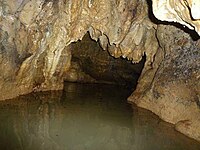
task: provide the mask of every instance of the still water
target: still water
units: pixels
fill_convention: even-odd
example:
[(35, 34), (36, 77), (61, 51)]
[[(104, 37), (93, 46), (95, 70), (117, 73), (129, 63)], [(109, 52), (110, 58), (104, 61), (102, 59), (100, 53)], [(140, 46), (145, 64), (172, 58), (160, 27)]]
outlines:
[(145, 110), (134, 107), (127, 103), (126, 99), (130, 92), (124, 88), (111, 85), (89, 84), (78, 84), (66, 83), (64, 91), (35, 93), (19, 97), (17, 99), (0, 102), (0, 150), (200, 150), (200, 143), (190, 139), (175, 131), (172, 126), (159, 120), (156, 116)]

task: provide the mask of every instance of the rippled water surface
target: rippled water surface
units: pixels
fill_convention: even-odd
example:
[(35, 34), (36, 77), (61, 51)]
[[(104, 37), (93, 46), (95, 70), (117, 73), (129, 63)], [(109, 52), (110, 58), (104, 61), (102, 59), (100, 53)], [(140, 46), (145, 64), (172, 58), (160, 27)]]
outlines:
[(20, 97), (16, 99), (0, 102), (0, 150), (200, 150), (200, 143), (190, 139), (175, 131), (171, 125), (163, 122), (146, 110), (136, 108), (127, 103), (126, 99), (130, 93), (125, 88), (116, 86), (95, 84), (72, 84), (66, 83), (65, 91), (35, 93)]

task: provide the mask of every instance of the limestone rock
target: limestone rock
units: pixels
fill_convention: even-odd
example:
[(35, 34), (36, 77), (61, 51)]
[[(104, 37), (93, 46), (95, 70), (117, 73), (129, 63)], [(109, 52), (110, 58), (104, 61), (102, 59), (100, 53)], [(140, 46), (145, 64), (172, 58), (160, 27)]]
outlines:
[[(148, 53), (147, 62), (151, 61), (158, 48), (158, 44), (154, 44), (146, 49), (142, 47), (148, 42), (155, 43), (156, 38), (149, 39), (146, 35), (155, 34), (155, 28), (149, 26), (151, 23), (147, 16), (147, 4), (143, 1), (130, 1), (128, 2), (124, 0), (119, 1), (111, 0), (110, 1), (104, 0), (100, 2), (87, 0), (82, 2), (78, 0), (73, 1), (59, 0), (61, 1), (29, 0), (19, 1), (12, 3), (9, 1), (1, 1), (0, 5), (1, 9), (1, 16), (0, 25), (2, 26), (1, 31), (2, 58), (0, 66), (2, 72), (5, 72), (1, 76), (0, 89), (4, 94), (0, 96), (0, 99), (4, 99), (14, 97), (18, 95), (40, 90), (58, 89), (62, 88), (64, 75), (70, 69), (71, 55), (71, 51), (66, 47), (71, 43), (83, 38), (87, 31), (89, 31), (90, 35), (94, 40), (99, 41), (104, 49), (109, 51), (114, 57), (118, 57), (122, 56), (134, 62), (139, 62), (144, 54), (144, 52)], [(9, 73), (4, 71), (4, 63)], [(135, 45), (130, 48), (129, 45)], [(15, 91), (10, 94), (11, 90)]]
[[(139, 86), (129, 99), (135, 103), (139, 106), (150, 110), (156, 114), (162, 119), (166, 121), (171, 123), (176, 124), (176, 129), (187, 135), (200, 141), (199, 134), (200, 136), (200, 109), (199, 105), (200, 83), (200, 64), (199, 60), (200, 56), (200, 50), (197, 46), (198, 42), (192, 40), (190, 36), (179, 29), (169, 25), (158, 25), (157, 36), (159, 40), (160, 45), (163, 49), (165, 53), (163, 56), (161, 55), (157, 55), (153, 65), (158, 65), (156, 70), (153, 78), (149, 84), (148, 80), (147, 75), (140, 77), (140, 82)], [(158, 64), (159, 57), (163, 60)], [(170, 35), (177, 35), (175, 37)]]
[(200, 12), (199, 14), (200, 6), (200, 1), (198, 0), (186, 0), (182, 1), (170, 0), (153, 0), (153, 12), (154, 14), (159, 20), (173, 22), (177, 22), (182, 24), (193, 30), (196, 30), (199, 35), (200, 35)]

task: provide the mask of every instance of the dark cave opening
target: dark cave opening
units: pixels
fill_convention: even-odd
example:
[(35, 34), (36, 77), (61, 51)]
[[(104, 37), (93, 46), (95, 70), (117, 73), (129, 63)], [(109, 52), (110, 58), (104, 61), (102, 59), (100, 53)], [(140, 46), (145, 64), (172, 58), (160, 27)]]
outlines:
[(129, 88), (135, 89), (139, 77), (142, 71), (146, 59), (145, 55), (139, 63), (135, 64), (134, 64), (130, 61), (121, 57), (119, 58), (115, 58), (109, 54), (108, 50), (103, 50), (99, 43), (94, 40), (90, 37), (89, 33), (87, 33), (83, 38), (82, 40), (72, 43), (69, 46), (70, 49), (72, 54), (71, 63), (69, 74), (66, 75), (65, 80), (65, 81), (81, 83), (100, 83), (111, 84), (122, 85), (128, 88)]

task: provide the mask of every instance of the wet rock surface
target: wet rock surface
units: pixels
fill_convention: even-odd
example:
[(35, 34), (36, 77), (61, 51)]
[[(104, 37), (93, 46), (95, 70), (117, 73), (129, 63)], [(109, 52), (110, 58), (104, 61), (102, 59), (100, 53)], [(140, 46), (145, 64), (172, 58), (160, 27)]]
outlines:
[[(122, 0), (118, 1), (112, 0), (93, 1), (89, 0), (84, 1), (74, 0), (61, 0), (57, 1), (37, 0), (28, 0), (6, 1), (0, 0), (0, 7), (0, 89), (1, 93), (0, 100), (4, 100), (35, 91), (58, 90), (63, 88), (63, 80), (70, 76), (71, 81), (77, 81), (77, 70), (81, 70), (80, 73), (84, 81), (94, 81), (94, 77), (88, 76), (80, 66), (80, 62), (73, 61), (70, 43), (75, 42), (82, 39), (88, 31), (93, 40), (98, 41), (103, 49), (112, 56), (116, 58), (122, 57), (133, 63), (137, 63), (141, 61), (144, 55), (146, 55), (146, 60), (135, 92), (129, 97), (129, 101), (136, 103), (138, 106), (149, 109), (166, 121), (176, 124), (176, 128), (183, 133), (200, 141), (199, 104), (200, 83), (199, 62), (199, 40), (194, 41), (187, 33), (177, 28), (164, 24), (150, 21), (147, 2), (142, 0), (134, 0), (130, 1)], [(184, 2), (183, 9), (179, 9), (184, 23), (189, 22), (192, 27), (198, 32), (199, 28), (198, 16), (193, 16), (197, 21), (188, 20), (188, 10)], [(155, 8), (156, 1), (153, 1), (153, 11)], [(89, 70), (90, 74), (94, 74), (96, 71)], [(192, 11), (197, 9), (191, 5)], [(187, 1), (190, 8), (190, 5), (192, 1)], [(93, 54), (94, 60), (98, 57)], [(159, 12), (154, 12), (156, 17)], [(103, 56), (106, 60), (108, 56)], [(170, 5), (171, 8), (176, 5)]]

